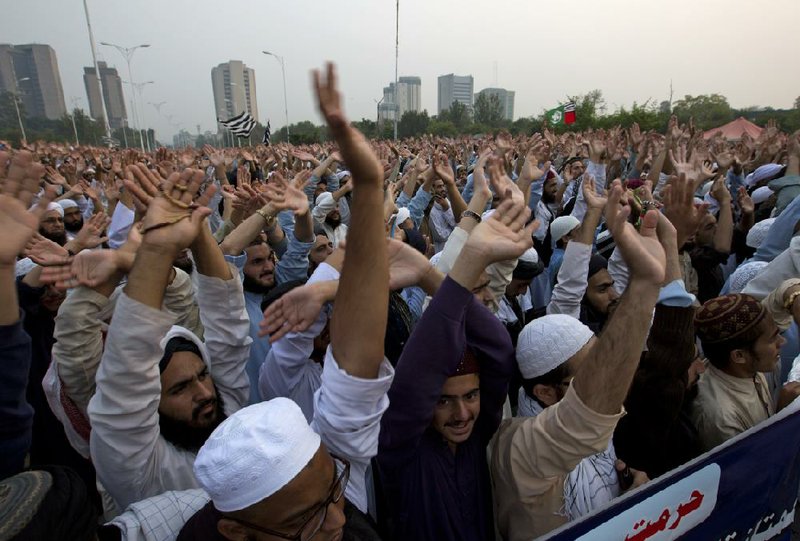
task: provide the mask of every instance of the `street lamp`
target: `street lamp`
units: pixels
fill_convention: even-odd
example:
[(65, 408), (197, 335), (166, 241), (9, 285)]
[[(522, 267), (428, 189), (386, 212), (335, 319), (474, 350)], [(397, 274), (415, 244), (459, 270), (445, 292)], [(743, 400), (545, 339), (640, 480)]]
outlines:
[(71, 102), (73, 106), (73, 109), (70, 116), (71, 118), (74, 133), (76, 144), (76, 146), (79, 146), (79, 141), (78, 134), (75, 121), (75, 110), (77, 109), (77, 105), (80, 99), (76, 97), (72, 97)]
[[(27, 141), (27, 140), (22, 120), (18, 105), (18, 95), (15, 91), (13, 94), (13, 99), (20, 129), (23, 141)], [(30, 80), (30, 77), (26, 77), (16, 80), (17, 86), (19, 86), (19, 83), (25, 81)]]
[[(130, 82), (132, 100), (131, 100), (134, 118), (137, 125), (139, 124), (133, 88), (133, 80), (131, 70), (131, 60), (136, 49), (141, 48), (147, 48), (151, 46), (148, 44), (143, 44), (128, 48), (106, 42), (100, 42), (101, 45), (115, 47), (125, 59), (127, 64), (128, 72), (128, 77)], [(140, 137), (140, 142), (142, 151), (145, 151), (144, 143), (141, 137), (141, 133), (139, 133)], [(99, 72), (97, 77), (100, 77)]]
[[(147, 134), (145, 115), (144, 109), (142, 106), (141, 116), (140, 120), (137, 113), (137, 123), (139, 126), (139, 130), (140, 140), (142, 140), (142, 131), (144, 131), (144, 137), (146, 141), (147, 151), (150, 152), (149, 136)], [(127, 82), (135, 88), (137, 93), (139, 97), (139, 101), (143, 100), (142, 99), (142, 92), (144, 87), (149, 84), (154, 84), (153, 80), (140, 83)], [(134, 99), (135, 102), (135, 96)]]
[(284, 99), (285, 117), (286, 125), (287, 143), (291, 142), (290, 141), (290, 132), (288, 114), (288, 106), (286, 89), (285, 66), (284, 62), (284, 58), (273, 53), (268, 51), (262, 51), (263, 54), (274, 57), (280, 64), (282, 72)]

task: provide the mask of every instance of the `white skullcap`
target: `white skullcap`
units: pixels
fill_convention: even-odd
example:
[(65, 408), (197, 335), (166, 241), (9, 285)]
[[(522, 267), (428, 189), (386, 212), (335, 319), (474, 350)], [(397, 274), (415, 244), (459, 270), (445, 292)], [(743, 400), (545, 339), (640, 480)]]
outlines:
[(255, 404), (237, 411), (216, 428), (197, 454), (194, 464), (195, 477), (204, 490), (210, 495), (217, 510), (227, 512), (242, 510), (274, 494), (295, 478), (306, 466), (320, 447), (320, 437), (309, 426), (299, 406), (292, 400), (282, 397)]
[(594, 335), (591, 330), (577, 319), (563, 314), (550, 314), (534, 320), (525, 326), (519, 336), (516, 351), (516, 358), (522, 376), (526, 379), (531, 379), (545, 374), (566, 362), (585, 346)]
[(345, 177), (349, 177), (352, 176), (350, 172), (351, 171), (345, 170), (337, 173), (336, 175), (339, 180), (341, 180)]
[(751, 186), (761, 181), (774, 176), (780, 172), (783, 166), (779, 164), (769, 163), (771, 164), (766, 164), (759, 167), (745, 178), (745, 183), (747, 186)]
[(745, 263), (738, 267), (731, 276), (729, 294), (741, 293), (747, 285), (768, 263), (764, 261), (750, 261), (752, 262)]
[(776, 218), (769, 218), (758, 222), (751, 227), (746, 237), (746, 245), (752, 248), (758, 248), (766, 237), (773, 223), (775, 222)]
[(762, 203), (768, 199), (774, 194), (773, 190), (766, 186), (762, 186), (753, 191), (751, 198), (754, 204), (758, 204)]
[(572, 231), (580, 225), (580, 221), (576, 218), (572, 216), (562, 216), (555, 219), (550, 225), (551, 238), (555, 242), (559, 241), (566, 235)]
[(47, 204), (46, 212), (54, 211), (56, 212), (63, 218), (64, 214), (64, 210), (60, 204), (53, 202), (51, 202)]
[(405, 207), (400, 207), (396, 215), (395, 225), (400, 226), (404, 222), (411, 217), (409, 209)]
[(57, 202), (62, 208), (65, 211), (70, 208), (78, 208), (78, 206), (76, 202), (70, 199), (64, 199)]
[(695, 206), (700, 205), (704, 203), (704, 200), (698, 197), (694, 197), (693, 201)]
[(322, 204), (328, 204), (333, 205), (335, 204), (333, 196), (330, 192), (325, 191), (325, 192), (320, 193), (317, 197), (315, 201), (315, 206), (319, 206)]
[(533, 248), (529, 248), (519, 257), (519, 261), (521, 261), (532, 264), (538, 264), (539, 258), (537, 251)]
[(709, 181), (701, 185), (698, 191), (700, 195), (705, 196), (709, 194), (712, 186), (713, 185), (713, 181)]

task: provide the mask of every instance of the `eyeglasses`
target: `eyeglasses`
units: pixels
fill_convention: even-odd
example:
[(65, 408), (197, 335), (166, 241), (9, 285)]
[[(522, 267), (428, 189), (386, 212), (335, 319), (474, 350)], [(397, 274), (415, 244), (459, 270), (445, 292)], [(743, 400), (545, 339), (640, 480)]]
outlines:
[(334, 480), (327, 499), (308, 511), (314, 513), (293, 535), (268, 529), (246, 521), (228, 516), (227, 518), (257, 531), (291, 541), (309, 541), (319, 532), (326, 520), (329, 506), (338, 503), (344, 494), (349, 479), (350, 469), (349, 461), (331, 454), (335, 466), (334, 473)]

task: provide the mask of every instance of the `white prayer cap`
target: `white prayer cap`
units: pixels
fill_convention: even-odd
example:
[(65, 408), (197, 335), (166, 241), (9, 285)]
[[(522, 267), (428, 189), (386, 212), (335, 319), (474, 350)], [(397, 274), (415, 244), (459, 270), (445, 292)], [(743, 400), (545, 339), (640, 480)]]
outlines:
[(746, 245), (752, 248), (758, 248), (767, 236), (770, 229), (776, 218), (770, 218), (758, 222), (751, 227), (746, 237)]
[(519, 261), (521, 261), (532, 264), (538, 264), (539, 258), (537, 251), (533, 248), (529, 248), (519, 257)]
[(758, 204), (762, 203), (768, 199), (772, 196), (774, 192), (767, 186), (762, 186), (753, 191), (751, 198), (754, 204)]
[(761, 181), (772, 177), (779, 173), (783, 168), (782, 164), (769, 163), (759, 167), (745, 178), (745, 183), (747, 186), (751, 186)]
[(326, 191), (321, 193), (317, 197), (315, 201), (315, 206), (319, 206), (322, 204), (335, 204), (332, 194)]
[(591, 330), (577, 319), (563, 314), (550, 314), (534, 320), (525, 326), (519, 336), (516, 351), (516, 358), (522, 376), (526, 379), (531, 379), (545, 374), (566, 362), (585, 346), (594, 335)]
[(57, 202), (62, 208), (65, 211), (70, 208), (77, 208), (78, 206), (76, 202), (70, 199), (64, 199)]
[(351, 171), (345, 170), (337, 173), (336, 175), (339, 180), (341, 180), (346, 177), (350, 177), (352, 176), (350, 172)]
[(244, 509), (276, 493), (296, 477), (306, 466), (320, 447), (320, 436), (311, 429), (298, 405), (291, 399), (280, 397), (243, 408), (229, 417), (215, 429), (200, 450), (194, 463), (195, 476), (202, 488), (210, 495), (216, 509), (222, 512), (230, 512)]
[(410, 213), (409, 209), (405, 207), (402, 207), (398, 209), (396, 216), (395, 225), (399, 226), (409, 218), (410, 218)]
[(53, 202), (51, 202), (47, 204), (46, 212), (54, 211), (56, 212), (63, 218), (64, 214), (64, 210), (60, 204)]
[(747, 285), (768, 263), (764, 261), (752, 261), (743, 264), (736, 269), (731, 276), (729, 294), (741, 293)]
[(580, 225), (580, 221), (576, 218), (572, 216), (562, 216), (553, 220), (550, 226), (551, 237), (554, 242), (561, 240), (563, 236), (568, 234)]

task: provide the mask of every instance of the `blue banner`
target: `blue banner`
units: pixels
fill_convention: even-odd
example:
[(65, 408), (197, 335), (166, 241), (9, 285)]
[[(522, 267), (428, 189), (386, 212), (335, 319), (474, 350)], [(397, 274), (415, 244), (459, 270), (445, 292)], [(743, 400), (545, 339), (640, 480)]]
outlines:
[(800, 399), (766, 421), (685, 465), (615, 500), (611, 505), (553, 532), (546, 538), (555, 541), (579, 540), (660, 541), (675, 539), (705, 541), (747, 541), (790, 540), (800, 481)]

